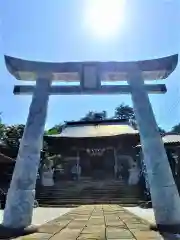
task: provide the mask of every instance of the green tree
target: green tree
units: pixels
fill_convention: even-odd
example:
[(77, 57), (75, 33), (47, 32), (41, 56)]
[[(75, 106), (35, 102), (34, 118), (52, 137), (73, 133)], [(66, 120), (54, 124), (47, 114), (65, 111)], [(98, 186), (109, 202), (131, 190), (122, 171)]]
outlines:
[(85, 115), (86, 116), (80, 119), (82, 121), (90, 121), (103, 120), (107, 119), (107, 113), (106, 111), (98, 112), (90, 111)]
[(65, 124), (58, 124), (48, 130), (46, 131), (45, 132), (46, 135), (60, 134), (64, 125)]
[[(138, 128), (133, 108), (129, 106), (124, 104), (123, 102), (122, 104), (115, 109), (115, 118), (118, 119), (125, 119), (131, 122), (132, 126), (136, 129)], [(162, 135), (166, 133), (166, 131), (160, 127), (158, 127), (159, 129), (160, 134)]]
[(2, 123), (2, 114), (0, 111), (0, 140), (3, 140), (6, 128), (5, 124)]
[(135, 119), (135, 116), (133, 108), (129, 106), (124, 104), (123, 102), (122, 104), (121, 104), (117, 107), (116, 107), (114, 116), (116, 119), (120, 119), (133, 120)]
[(5, 132), (3, 138), (4, 143), (10, 148), (14, 148), (18, 149), (19, 147), (21, 137), (22, 138), (25, 126), (26, 125), (21, 124), (17, 125), (8, 126), (5, 128)]
[(172, 128), (171, 132), (173, 133), (177, 133), (180, 134), (180, 123), (178, 124), (173, 127)]
[(5, 124), (0, 123), (0, 140), (3, 140), (5, 134), (6, 128)]

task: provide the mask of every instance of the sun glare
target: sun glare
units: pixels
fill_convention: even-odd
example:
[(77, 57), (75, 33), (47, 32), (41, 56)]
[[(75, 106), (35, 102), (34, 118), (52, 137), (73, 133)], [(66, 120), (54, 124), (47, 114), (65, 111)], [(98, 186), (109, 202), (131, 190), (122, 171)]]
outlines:
[(89, 0), (86, 6), (85, 15), (85, 17), (86, 29), (95, 35), (95, 36), (104, 38), (109, 37), (107, 38), (112, 37), (117, 34), (118, 34), (121, 29), (124, 19), (124, 10), (125, 0)]

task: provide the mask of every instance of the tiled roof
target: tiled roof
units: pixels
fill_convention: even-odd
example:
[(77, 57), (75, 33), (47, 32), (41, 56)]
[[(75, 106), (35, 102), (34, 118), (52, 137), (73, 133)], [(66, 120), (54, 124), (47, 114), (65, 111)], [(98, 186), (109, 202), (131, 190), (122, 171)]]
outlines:
[(64, 128), (60, 134), (52, 135), (48, 135), (48, 137), (58, 137), (56, 138), (63, 137), (76, 138), (95, 137), (100, 137), (115, 136), (129, 134), (138, 134), (138, 131), (133, 129), (134, 128), (129, 125), (121, 124), (104, 124), (96, 125), (90, 124), (92, 125), (78, 126), (68, 126)]
[(168, 134), (166, 135), (162, 138), (164, 143), (180, 143), (180, 134)]
[[(166, 135), (162, 137), (162, 139), (165, 145), (166, 144), (174, 144), (172, 143), (177, 144), (179, 143), (180, 145), (180, 134), (174, 134), (168, 133), (170, 134), (166, 134)], [(139, 144), (135, 147), (141, 147), (141, 144)]]

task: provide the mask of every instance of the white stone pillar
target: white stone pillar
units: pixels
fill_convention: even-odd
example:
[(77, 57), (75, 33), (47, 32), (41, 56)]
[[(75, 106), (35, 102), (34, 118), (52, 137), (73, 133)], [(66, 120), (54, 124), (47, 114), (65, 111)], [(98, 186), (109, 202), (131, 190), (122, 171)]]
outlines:
[(12, 179), (8, 193), (4, 215), (3, 222), (3, 226), (13, 228), (23, 228), (28, 226), (31, 224), (32, 216), (35, 194), (35, 189), (36, 181), (40, 158), (40, 152), (42, 148), (44, 130), (47, 112), (48, 103), (49, 97), (49, 91), (51, 83), (48, 79), (40, 78), (36, 82), (36, 87), (33, 95), (31, 104), (29, 109), (29, 113), (27, 121), (22, 140), (21, 141), (16, 163)]
[(144, 82), (141, 72), (136, 69), (129, 73), (129, 77), (128, 82), (131, 88), (132, 99), (136, 118), (140, 134), (142, 148), (144, 156), (144, 160), (147, 168), (148, 177), (149, 181), (152, 200), (153, 207), (155, 212), (156, 223), (159, 225), (180, 225), (180, 198), (172, 174), (162, 140), (159, 133), (158, 128), (148, 96), (148, 93), (145, 91)]

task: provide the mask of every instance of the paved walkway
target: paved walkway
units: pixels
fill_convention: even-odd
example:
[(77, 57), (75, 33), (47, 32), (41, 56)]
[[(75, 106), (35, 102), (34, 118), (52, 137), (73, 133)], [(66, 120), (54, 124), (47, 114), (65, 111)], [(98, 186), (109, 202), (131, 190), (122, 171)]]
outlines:
[(148, 229), (148, 224), (144, 221), (132, 214), (128, 211), (117, 205), (89, 205), (87, 206), (82, 206), (74, 209), (70, 212), (50, 222), (45, 224), (40, 227), (39, 233), (34, 234), (18, 238), (18, 240), (40, 240), (38, 239), (47, 240), (87, 240), (107, 240), (114, 239), (123, 240), (127, 239), (132, 240), (158, 240), (162, 239), (159, 234)]

